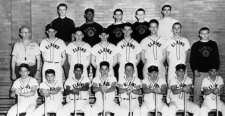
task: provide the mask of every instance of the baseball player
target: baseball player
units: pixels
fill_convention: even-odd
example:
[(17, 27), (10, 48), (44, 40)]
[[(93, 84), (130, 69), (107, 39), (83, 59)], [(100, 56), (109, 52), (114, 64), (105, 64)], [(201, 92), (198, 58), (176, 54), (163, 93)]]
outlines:
[(204, 78), (202, 84), (201, 89), (204, 95), (204, 100), (201, 109), (201, 116), (207, 116), (209, 111), (214, 110), (221, 111), (223, 116), (225, 115), (225, 109), (224, 111), (225, 106), (224, 101), (223, 103), (220, 99), (220, 95), (222, 94), (222, 89), (220, 89), (224, 86), (224, 82), (222, 77), (217, 74), (217, 70), (215, 69), (210, 69), (209, 72), (209, 76)]
[(173, 36), (172, 30), (172, 27), (175, 22), (177, 22), (179, 21), (171, 17), (171, 14), (172, 6), (167, 4), (163, 6), (162, 9), (161, 14), (162, 12), (162, 17), (159, 21), (159, 28), (158, 32), (159, 36), (163, 37), (165, 39), (171, 39), (169, 38)]
[(55, 71), (52, 69), (47, 69), (45, 72), (46, 81), (41, 83), (40, 86), (40, 93), (44, 98), (45, 103), (44, 103), (37, 108), (31, 115), (32, 116), (41, 116), (45, 114), (52, 113), (56, 113), (61, 107), (62, 109), (62, 103), (63, 97), (62, 95), (63, 87), (62, 83), (57, 82), (55, 79)]
[(39, 79), (40, 75), (41, 68), (40, 65), (41, 64), (40, 53), (39, 47), (37, 43), (31, 40), (31, 34), (30, 29), (29, 27), (24, 25), (25, 26), (20, 27), (19, 31), (19, 35), (21, 39), (21, 41), (15, 43), (14, 48), (13, 46), (12, 57), (12, 61), (11, 65), (12, 69), (12, 79), (14, 80), (18, 78), (19, 78), (19, 65), (23, 63), (25, 63), (29, 65), (31, 70), (29, 75), (36, 78), (37, 79)]
[(109, 62), (110, 66), (110, 74), (113, 75), (114, 75), (113, 71), (113, 67), (116, 63), (117, 62), (116, 53), (117, 53), (116, 46), (111, 43), (107, 40), (109, 36), (108, 31), (109, 30), (104, 29), (99, 36), (101, 38), (101, 42), (97, 44), (93, 47), (91, 51), (92, 51), (92, 62), (93, 66), (98, 70), (96, 70), (97, 76), (99, 76), (100, 62), (105, 61)]
[(135, 70), (133, 63), (126, 63), (125, 66), (125, 75), (123, 77), (119, 78), (118, 84), (120, 97), (120, 114), (123, 116), (127, 116), (129, 114), (131, 116), (139, 116), (141, 110), (140, 110), (138, 98), (141, 93), (141, 83), (140, 79), (135, 74), (134, 68)]
[(77, 64), (82, 64), (84, 68), (83, 69), (83, 74), (86, 78), (87, 76), (87, 68), (90, 63), (91, 57), (91, 46), (82, 40), (84, 37), (84, 35), (82, 31), (81, 31), (78, 27), (72, 35), (72, 37), (73, 37), (75, 41), (74, 41), (70, 43), (69, 44), (66, 49), (66, 53), (68, 54), (68, 59), (70, 66), (69, 74), (69, 78), (74, 75), (73, 73), (74, 65)]
[(123, 31), (124, 35), (124, 39), (120, 41), (117, 45), (118, 57), (118, 61), (120, 66), (119, 67), (119, 78), (124, 76), (124, 68), (125, 64), (129, 62), (133, 64), (134, 64), (135, 68), (135, 75), (137, 75), (137, 69), (136, 67), (138, 63), (140, 60), (141, 47), (139, 43), (138, 45), (138, 42), (131, 38), (132, 28), (131, 24), (129, 23), (127, 23), (125, 24), (124, 25)]
[(141, 41), (142, 51), (142, 57), (141, 57), (144, 64), (145, 64), (143, 70), (143, 74), (144, 78), (146, 78), (148, 77), (147, 72), (148, 72), (147, 69), (149, 66), (154, 65), (158, 67), (159, 69), (159, 78), (161, 78), (165, 79), (165, 72), (166, 72), (164, 64), (163, 64), (165, 60), (166, 56), (165, 47), (166, 49), (166, 40), (158, 35), (158, 28), (159, 24), (157, 20), (155, 19), (151, 19), (149, 23), (150, 27), (151, 35), (147, 37)]
[(48, 36), (49, 37), (41, 41), (40, 48), (41, 54), (42, 52), (43, 60), (44, 64), (43, 62), (42, 77), (44, 83), (45, 81), (45, 75), (44, 73), (47, 69), (51, 69), (55, 70), (56, 81), (63, 82), (63, 72), (62, 65), (64, 64), (66, 57), (65, 52), (66, 46), (64, 42), (60, 39), (56, 37), (55, 36), (55, 35), (57, 32), (54, 27), (50, 24), (48, 24), (45, 30)]
[(15, 116), (24, 113), (26, 113), (26, 115), (30, 115), (34, 110), (36, 106), (36, 100), (38, 96), (37, 93), (38, 85), (39, 87), (37, 80), (32, 77), (28, 76), (30, 71), (29, 65), (27, 64), (22, 64), (19, 66), (19, 70), (20, 78), (17, 79), (13, 84), (11, 90), (17, 97), (17, 104), (13, 105), (9, 110), (7, 114), (7, 116)]
[(99, 76), (95, 77), (93, 81), (93, 85), (96, 97), (96, 102), (93, 107), (93, 115), (97, 116), (100, 113), (105, 113), (105, 115), (111, 114), (109, 115), (114, 114), (114, 116), (118, 116), (120, 115), (118, 103), (117, 105), (114, 101), (114, 100), (116, 92), (115, 90), (117, 82), (116, 78), (112, 75), (111, 76), (109, 72), (110, 70), (110, 63), (106, 61), (104, 61), (100, 63), (100, 72)]
[(169, 66), (168, 73), (168, 82), (170, 83), (171, 78), (175, 77), (175, 68), (177, 64), (186, 64), (187, 55), (189, 50), (190, 50), (190, 45), (189, 40), (181, 36), (181, 30), (182, 26), (181, 23), (177, 22), (178, 23), (174, 23), (172, 28), (173, 32), (173, 34), (172, 38), (167, 41), (166, 54), (168, 61)]
[(83, 70), (84, 66), (81, 64), (75, 64), (74, 67), (74, 76), (71, 76), (73, 77), (67, 79), (64, 85), (65, 91), (67, 95), (68, 93), (66, 100), (67, 98), (67, 103), (57, 112), (58, 116), (70, 116), (71, 113), (77, 113), (74, 115), (80, 115), (78, 114), (84, 113), (85, 116), (91, 116), (91, 108), (89, 104), (89, 91), (88, 93), (89, 85), (89, 78), (84, 76), (83, 74)]
[[(165, 95), (167, 91), (167, 84), (164, 78), (160, 78), (158, 75), (158, 72), (159, 70), (157, 66), (151, 65), (153, 66), (148, 67), (148, 77), (144, 78), (142, 88), (143, 86), (144, 94), (144, 102), (142, 106), (142, 116), (148, 116), (148, 114), (154, 112), (155, 115), (155, 111), (159, 112), (164, 116), (170, 115), (170, 110), (168, 106), (162, 101), (163, 95)], [(157, 106), (157, 111), (156, 109)]]
[[(196, 104), (190, 101), (189, 98), (192, 85), (192, 79), (189, 77), (185, 75), (186, 69), (186, 65), (182, 64), (178, 64), (176, 67), (176, 77), (171, 79), (171, 83), (169, 85), (171, 89), (172, 93), (169, 94), (171, 99), (170, 105), (169, 105), (172, 115), (175, 116), (177, 111), (181, 111), (187, 113), (187, 112), (192, 113), (193, 113), (193, 116), (200, 116), (200, 107)], [(206, 116), (205, 114), (204, 116)]]

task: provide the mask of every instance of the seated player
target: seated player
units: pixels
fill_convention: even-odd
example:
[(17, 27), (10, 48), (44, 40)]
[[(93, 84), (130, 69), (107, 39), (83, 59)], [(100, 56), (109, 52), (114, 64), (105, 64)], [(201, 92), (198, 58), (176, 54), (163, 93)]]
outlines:
[(44, 98), (45, 103), (44, 103), (37, 108), (31, 115), (34, 116), (42, 116), (43, 114), (56, 113), (62, 106), (63, 95), (62, 97), (63, 86), (62, 83), (58, 82), (60, 81), (55, 80), (55, 71), (52, 69), (47, 69), (45, 72), (46, 82), (42, 82), (40, 85), (40, 93)]
[(119, 78), (118, 87), (119, 87), (120, 101), (120, 112), (121, 116), (128, 116), (129, 113), (130, 115), (131, 116), (139, 116), (140, 112), (139, 112), (140, 110), (138, 98), (141, 93), (141, 82), (139, 78), (135, 75), (134, 66), (132, 63), (126, 63), (125, 66), (125, 75), (123, 77)]
[(114, 76), (109, 74), (110, 70), (109, 69), (110, 65), (109, 62), (104, 61), (100, 63), (100, 72), (99, 76), (95, 77), (93, 81), (93, 85), (96, 97), (96, 102), (93, 107), (93, 115), (97, 116), (99, 114), (103, 112), (106, 116), (107, 115), (111, 114), (109, 115), (119, 116), (118, 111), (119, 107), (118, 106), (114, 101), (114, 99), (116, 92), (115, 90), (117, 81), (115, 77)]
[[(223, 113), (221, 114), (224, 116), (225, 116), (225, 103), (220, 100), (220, 96), (222, 93), (222, 89), (221, 89), (224, 85), (223, 78), (217, 74), (217, 70), (215, 69), (210, 69), (209, 72), (209, 76), (204, 78), (202, 82), (202, 86), (201, 89), (204, 95), (204, 100), (201, 109), (201, 116), (207, 116), (210, 111), (212, 110), (216, 110), (216, 104), (217, 106), (217, 110)], [(216, 102), (217, 100), (217, 104)]]
[[(167, 89), (167, 85), (165, 79), (158, 76), (158, 72), (159, 70), (157, 66), (151, 65), (152, 66), (148, 67), (148, 75), (145, 79), (144, 77), (142, 88), (143, 86), (144, 94), (144, 102), (142, 108), (142, 116), (149, 116), (149, 113), (154, 113), (155, 115), (155, 112), (159, 113), (159, 112), (163, 115), (161, 116), (166, 116), (170, 115), (170, 110), (167, 105), (162, 101), (163, 95), (166, 95)], [(157, 105), (157, 110), (156, 108)]]
[(89, 87), (89, 79), (83, 75), (83, 65), (81, 64), (75, 64), (74, 69), (74, 76), (71, 76), (73, 77), (67, 79), (64, 86), (65, 87), (65, 91), (67, 95), (67, 103), (61, 108), (63, 109), (58, 110), (58, 116), (70, 116), (72, 113), (74, 116), (74, 112), (77, 116), (80, 115), (91, 116), (91, 108), (89, 104), (89, 91), (88, 93)]
[(28, 76), (29, 74), (30, 69), (28, 64), (22, 64), (19, 66), (19, 70), (20, 78), (17, 79), (13, 84), (11, 89), (12, 93), (16, 94), (17, 98), (17, 104), (13, 105), (9, 110), (7, 114), (7, 116), (18, 116), (22, 114), (22, 113), (26, 115), (30, 115), (34, 110), (36, 105), (36, 101), (38, 96), (37, 93), (38, 85), (39, 87), (37, 80), (32, 77)]
[(176, 116), (176, 112), (180, 112), (181, 111), (186, 113), (185, 116), (188, 113), (192, 113), (193, 115), (194, 116), (199, 116), (200, 114), (200, 107), (196, 104), (190, 101), (189, 98), (191, 90), (192, 84), (192, 79), (189, 77), (185, 75), (186, 69), (186, 65), (184, 64), (178, 64), (176, 67), (176, 77), (171, 79), (171, 82), (169, 86), (170, 86), (171, 90), (172, 93), (169, 94), (171, 99), (170, 105), (169, 106), (172, 111), (172, 115)]

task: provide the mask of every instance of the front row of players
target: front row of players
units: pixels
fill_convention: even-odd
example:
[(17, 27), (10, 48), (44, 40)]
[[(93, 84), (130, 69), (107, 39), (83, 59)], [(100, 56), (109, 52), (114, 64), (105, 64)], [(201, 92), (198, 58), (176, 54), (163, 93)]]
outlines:
[[(119, 78), (118, 82), (116, 78), (109, 73), (110, 67), (108, 62), (104, 61), (100, 63), (100, 75), (94, 78), (89, 78), (83, 75), (83, 64), (76, 64), (74, 67), (74, 75), (67, 79), (64, 85), (64, 90), (63, 85), (55, 80), (55, 71), (51, 69), (45, 70), (46, 82), (41, 83), (39, 88), (37, 80), (29, 76), (29, 66), (26, 64), (20, 64), (20, 77), (13, 84), (12, 91), (17, 97), (17, 104), (11, 107), (6, 116), (12, 116), (24, 114), (27, 116), (40, 116), (54, 113), (58, 116), (82, 115), (89, 116), (95, 115), (96, 116), (112, 116), (110, 115), (119, 116), (145, 116), (154, 115), (169, 116), (167, 115), (175, 116), (177, 112), (181, 112), (185, 114), (191, 113), (195, 116), (206, 116), (212, 109), (216, 109), (216, 112), (221, 111), (224, 116), (225, 112), (223, 109), (225, 105), (220, 99), (221, 89), (224, 84), (222, 78), (216, 74), (216, 70), (213, 69), (209, 71), (209, 77), (204, 78), (202, 85), (202, 89), (204, 96), (204, 101), (201, 108), (189, 100), (189, 96), (192, 88), (192, 79), (185, 75), (186, 67), (183, 63), (176, 66), (176, 78), (174, 78), (168, 86), (164, 79), (158, 77), (158, 72), (159, 70), (157, 66), (150, 66), (148, 69), (148, 76), (142, 80), (134, 76), (134, 65), (130, 63), (125, 64), (125, 73), (124, 78)], [(37, 107), (36, 101), (38, 97), (38, 88), (40, 89), (39, 93), (43, 96), (45, 102)], [(163, 96), (167, 94), (171, 101), (166, 103)], [(66, 95), (66, 103), (62, 105), (63, 97), (63, 90)], [(167, 93), (167, 89), (171, 89), (171, 93)]]

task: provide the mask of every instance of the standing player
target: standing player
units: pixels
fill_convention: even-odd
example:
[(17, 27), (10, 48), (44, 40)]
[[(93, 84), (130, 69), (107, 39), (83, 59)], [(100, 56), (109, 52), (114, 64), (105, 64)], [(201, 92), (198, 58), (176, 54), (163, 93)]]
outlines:
[(90, 8), (89, 8), (85, 10), (85, 14), (84, 17), (86, 20), (86, 22), (80, 27), (81, 29), (84, 33), (84, 41), (86, 42), (93, 47), (96, 44), (100, 42), (100, 40), (99, 36), (103, 28), (100, 24), (94, 21), (94, 17), (95, 13), (94, 9)]
[(171, 17), (171, 13), (172, 7), (169, 5), (164, 5), (162, 8), (162, 12), (161, 10), (162, 15), (162, 19), (159, 20), (159, 28), (158, 32), (159, 36), (163, 37), (165, 39), (171, 39), (169, 38), (173, 36), (172, 30), (172, 27), (175, 22), (177, 22), (179, 21)]
[[(183, 113), (185, 109), (187, 114), (187, 112), (193, 113), (193, 116), (200, 116), (200, 107), (196, 104), (195, 104), (189, 100), (190, 93), (191, 91), (192, 83), (192, 79), (189, 77), (185, 75), (186, 69), (186, 65), (182, 64), (178, 64), (175, 68), (176, 68), (176, 77), (171, 79), (171, 83), (169, 83), (169, 85), (171, 89), (172, 93), (170, 95), (171, 100), (170, 105), (170, 110), (172, 110), (172, 115), (175, 116), (177, 111), (181, 110)], [(205, 116), (207, 115), (203, 115), (201, 116)]]
[(40, 94), (44, 97), (45, 101), (46, 102), (39, 106), (38, 107), (31, 115), (34, 116), (41, 116), (45, 114), (46, 111), (46, 114), (51, 113), (56, 113), (62, 106), (63, 95), (62, 97), (63, 86), (62, 83), (57, 82), (55, 79), (55, 71), (52, 69), (47, 69), (45, 72), (46, 82), (42, 82), (40, 85)]
[(169, 67), (168, 74), (168, 81), (170, 84), (170, 80), (174, 77), (175, 77), (175, 68), (177, 64), (186, 64), (187, 55), (190, 48), (190, 44), (188, 40), (188, 39), (185, 38), (181, 36), (181, 31), (182, 27), (181, 23), (177, 22), (178, 23), (174, 23), (172, 28), (173, 30), (173, 34), (172, 38), (167, 41), (167, 46), (166, 50)]
[(147, 72), (148, 72), (147, 69), (149, 66), (154, 65), (158, 67), (159, 69), (159, 78), (161, 78), (165, 79), (165, 67), (163, 63), (164, 63), (166, 55), (165, 49), (166, 47), (166, 40), (158, 35), (158, 28), (159, 24), (157, 20), (153, 19), (149, 22), (150, 27), (149, 28), (151, 32), (151, 35), (142, 40), (141, 44), (142, 48), (142, 60), (145, 65), (143, 70), (143, 74), (144, 78), (146, 78), (148, 77)]
[(110, 74), (113, 75), (114, 75), (113, 71), (113, 67), (116, 63), (117, 62), (116, 55), (117, 51), (116, 50), (116, 46), (109, 42), (108, 41), (109, 34), (108, 30), (104, 29), (99, 36), (101, 38), (101, 42), (97, 44), (93, 47), (91, 51), (92, 51), (92, 62), (93, 66), (97, 69), (96, 71), (97, 75), (98, 75), (100, 67), (100, 62), (105, 61), (109, 62), (110, 66)]
[(67, 96), (67, 102), (63, 107), (62, 109), (58, 110), (58, 116), (70, 116), (71, 113), (76, 113), (77, 116), (78, 114), (83, 113), (86, 115), (84, 116), (91, 116), (91, 108), (89, 104), (89, 91), (88, 93), (89, 85), (89, 79), (83, 75), (83, 68), (84, 68), (82, 64), (75, 64), (74, 69), (74, 76), (71, 76), (73, 77), (67, 79), (64, 86), (65, 87), (65, 91), (68, 95)]
[(73, 34), (74, 35), (72, 35), (75, 41), (71, 42), (67, 47), (66, 50), (67, 55), (68, 53), (68, 61), (70, 65), (69, 76), (68, 75), (69, 79), (72, 75), (73, 77), (73, 73), (74, 65), (77, 64), (82, 64), (84, 68), (83, 69), (83, 74), (86, 78), (87, 74), (87, 68), (90, 63), (91, 59), (91, 46), (85, 42), (83, 40), (84, 36), (83, 31), (80, 30), (82, 29), (77, 28)]
[(133, 64), (135, 66), (134, 70), (135, 68), (135, 76), (137, 73), (137, 69), (136, 67), (138, 63), (140, 60), (141, 47), (131, 36), (132, 31), (132, 27), (130, 23), (125, 23), (123, 28), (124, 38), (124, 39), (120, 41), (117, 45), (118, 55), (118, 61), (120, 66), (119, 71), (119, 77), (123, 77), (124, 75), (124, 68), (125, 64), (129, 62)]
[(38, 84), (37, 80), (32, 77), (28, 76), (30, 72), (30, 69), (28, 64), (22, 64), (19, 66), (19, 70), (20, 78), (17, 79), (13, 84), (11, 90), (15, 95), (16, 93), (17, 99), (17, 104), (13, 105), (9, 110), (7, 114), (7, 116), (15, 116), (18, 114), (22, 113), (26, 113), (26, 115), (30, 115), (34, 110), (36, 106), (36, 101), (38, 96), (37, 94)]
[(122, 9), (117, 9), (115, 11), (114, 9), (113, 17), (114, 19), (114, 23), (108, 26), (107, 28), (109, 31), (109, 37), (108, 41), (114, 44), (115, 45), (117, 45), (118, 42), (122, 40), (124, 36), (123, 37), (123, 32), (122, 30), (124, 26), (123, 23), (123, 13)]
[[(221, 111), (223, 116), (225, 115), (225, 109), (224, 111), (225, 105), (225, 103), (224, 102), (220, 100), (220, 96), (222, 93), (222, 87), (224, 86), (224, 82), (222, 77), (217, 74), (217, 70), (215, 69), (210, 69), (209, 72), (209, 76), (208, 76), (203, 79), (201, 89), (204, 95), (204, 100), (201, 109), (201, 116), (207, 116), (209, 111), (213, 110), (217, 108), (218, 111)], [(216, 97), (217, 95), (217, 99)]]
[(148, 67), (148, 77), (144, 78), (143, 82), (144, 96), (144, 102), (141, 110), (142, 110), (143, 115), (141, 116), (148, 116), (149, 112), (151, 113), (156, 111), (156, 105), (157, 107), (157, 112), (161, 112), (162, 116), (170, 115), (170, 110), (166, 104), (162, 101), (163, 97), (163, 95), (165, 95), (167, 91), (167, 84), (165, 79), (164, 78), (160, 78), (158, 75), (159, 70), (157, 66), (151, 65), (153, 66)]
[(27, 26), (21, 26), (19, 30), (19, 35), (21, 38), (23, 40), (16, 43), (15, 44), (13, 48), (12, 55), (12, 61), (11, 65), (12, 69), (12, 80), (19, 78), (19, 65), (23, 63), (24, 63), (28, 64), (31, 70), (30, 71), (29, 75), (33, 77), (34, 77), (39, 80), (41, 76), (40, 74), (41, 68), (41, 63), (40, 52), (39, 47), (37, 43), (32, 41), (31, 38), (31, 31), (29, 27)]
[(49, 23), (46, 27), (45, 31), (46, 31), (48, 38), (45, 39), (41, 41), (40, 48), (43, 57), (44, 65), (43, 63), (42, 76), (43, 82), (45, 82), (45, 76), (44, 72), (48, 69), (52, 69), (55, 70), (56, 74), (55, 73), (56, 79), (56, 81), (60, 81), (62, 83), (64, 79), (63, 78), (63, 72), (62, 65), (64, 64), (66, 57), (65, 52), (66, 46), (64, 42), (60, 39), (58, 39), (55, 35), (57, 32), (55, 28), (50, 24)]
[(107, 114), (114, 114), (114, 116), (119, 116), (120, 114), (118, 105), (114, 102), (115, 94), (116, 94), (115, 90), (117, 81), (115, 77), (114, 76), (109, 74), (110, 69), (110, 65), (109, 62), (104, 61), (100, 63), (100, 75), (95, 78), (94, 77), (93, 84), (94, 90), (96, 93), (96, 102), (94, 106), (93, 107), (94, 115), (97, 116), (98, 113), (102, 113), (103, 112)]
[(140, 109), (139, 105), (138, 98), (141, 93), (141, 82), (139, 78), (135, 75), (134, 65), (131, 63), (126, 63), (124, 67), (125, 69), (125, 75), (123, 77), (119, 78), (118, 84), (120, 97), (121, 97), (120, 104), (120, 112), (121, 116), (128, 116), (126, 115), (133, 116), (139, 116)]

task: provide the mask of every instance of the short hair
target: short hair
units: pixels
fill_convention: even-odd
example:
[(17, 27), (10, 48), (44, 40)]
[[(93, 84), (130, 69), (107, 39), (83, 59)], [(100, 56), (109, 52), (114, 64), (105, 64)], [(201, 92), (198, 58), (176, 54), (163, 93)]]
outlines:
[(127, 22), (123, 24), (123, 28), (127, 26), (130, 27), (132, 27), (132, 24), (128, 22)]
[(83, 65), (81, 64), (75, 64), (74, 67), (74, 71), (78, 69), (79, 67), (83, 72)]
[(207, 30), (209, 34), (210, 30), (208, 27), (202, 27), (201, 29), (200, 27), (199, 34), (202, 32), (200, 31)]
[(103, 62), (100, 62), (100, 68), (103, 66), (107, 66), (109, 68), (110, 65), (109, 62), (105, 61), (101, 61)]
[(115, 16), (116, 12), (121, 12), (123, 15), (123, 10), (121, 9), (115, 9), (113, 13)]
[(53, 69), (48, 69), (45, 71), (45, 75), (50, 74), (56, 75), (55, 74), (55, 70)]
[(170, 9), (171, 10), (172, 10), (172, 6), (168, 4), (165, 5), (164, 4), (161, 10), (164, 10), (165, 7), (169, 7)]
[(176, 25), (180, 25), (181, 29), (182, 28), (182, 24), (179, 22), (175, 22), (172, 27), (174, 27)]
[(159, 70), (157, 66), (153, 65), (152, 65), (148, 67), (148, 72), (150, 73), (154, 71), (159, 72)]
[(186, 65), (184, 64), (180, 64), (176, 65), (175, 69), (176, 67), (176, 71), (181, 70), (181, 69), (185, 71), (186, 69)]
[(67, 11), (68, 6), (64, 3), (60, 3), (57, 7), (57, 9), (58, 11), (61, 6), (66, 8)]
[(83, 30), (79, 27), (74, 28), (76, 27), (74, 27), (72, 30), (72, 34), (73, 32), (74, 34), (78, 31), (80, 31), (84, 34)]
[(129, 67), (127, 66), (131, 66), (134, 70), (134, 66), (133, 63), (127, 62), (129, 63), (126, 63), (124, 68)]
[(95, 12), (93, 8), (87, 8), (84, 13), (87, 14), (89, 12), (93, 13), (94, 15)]
[(149, 21), (149, 25), (152, 23), (156, 23), (158, 27), (159, 25), (159, 24), (158, 20), (154, 19), (152, 19)]
[(30, 70), (30, 66), (28, 64), (24, 63), (23, 63), (19, 65), (19, 70), (20, 72), (22, 68), (26, 68), (29, 72)]
[(21, 33), (21, 31), (25, 28), (29, 30), (30, 32), (31, 30), (31, 28), (30, 27), (26, 25), (22, 25), (19, 29), (19, 33)]
[(104, 33), (109, 34), (109, 29), (107, 28), (103, 28), (100, 34)]
[(145, 10), (142, 8), (138, 8), (135, 13), (137, 15), (138, 10), (139, 11), (143, 11), (145, 15)]
[(45, 28), (45, 31), (48, 31), (50, 29), (54, 29), (56, 32), (57, 30), (53, 25), (52, 23), (48, 24), (47, 24)]

